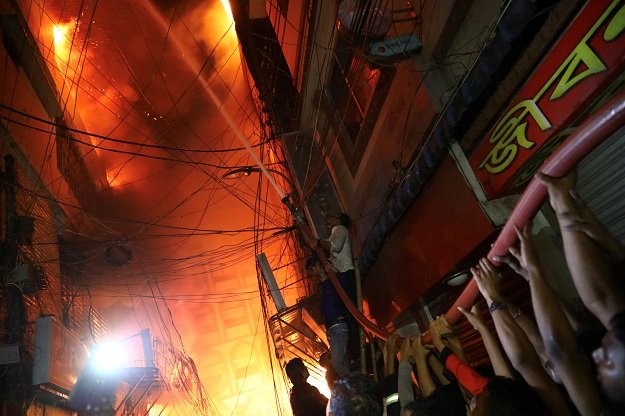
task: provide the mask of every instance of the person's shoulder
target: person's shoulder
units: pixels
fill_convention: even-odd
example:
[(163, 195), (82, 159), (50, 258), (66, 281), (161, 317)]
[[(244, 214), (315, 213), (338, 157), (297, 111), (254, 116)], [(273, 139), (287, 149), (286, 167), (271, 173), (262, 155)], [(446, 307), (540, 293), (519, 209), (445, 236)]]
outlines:
[(343, 226), (345, 225), (337, 224), (339, 225), (335, 225), (332, 229), (332, 232), (343, 233), (347, 233), (348, 231), (347, 227)]
[(318, 393), (320, 393), (317, 387), (314, 386), (308, 383), (306, 383), (306, 388), (310, 391)]
[(302, 383), (300, 383), (292, 387), (291, 392), (297, 394), (303, 394), (316, 391), (317, 392), (319, 391), (316, 387), (306, 382)]

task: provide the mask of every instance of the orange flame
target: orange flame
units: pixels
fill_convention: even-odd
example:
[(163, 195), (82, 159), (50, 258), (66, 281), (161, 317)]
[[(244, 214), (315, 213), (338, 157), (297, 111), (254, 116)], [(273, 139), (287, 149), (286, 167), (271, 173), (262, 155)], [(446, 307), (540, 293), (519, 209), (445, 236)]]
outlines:
[(56, 68), (50, 68), (55, 73), (54, 76), (58, 87), (61, 91), (62, 99), (65, 100), (70, 99), (75, 101), (77, 85), (72, 88), (70, 80), (74, 78), (78, 69), (77, 62), (72, 62), (72, 58), (75, 61), (77, 54), (71, 54), (73, 32), (76, 28), (76, 21), (71, 21), (64, 24), (53, 24), (52, 29), (53, 33), (54, 59), (56, 63)]
[(76, 23), (74, 22), (70, 22), (63, 24), (54, 24), (53, 26), (54, 52), (57, 59), (57, 64), (59, 60), (63, 62), (64, 66), (68, 66), (70, 58), (70, 51), (71, 41), (70, 39), (71, 31), (75, 29)]

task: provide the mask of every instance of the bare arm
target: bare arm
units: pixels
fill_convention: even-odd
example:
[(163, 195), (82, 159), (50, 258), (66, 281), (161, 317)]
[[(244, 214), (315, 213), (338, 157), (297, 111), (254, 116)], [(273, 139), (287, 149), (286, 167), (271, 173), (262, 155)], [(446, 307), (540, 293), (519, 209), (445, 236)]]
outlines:
[(326, 251), (330, 251), (331, 245), (330, 241), (328, 240), (319, 239), (318, 241), (317, 239), (317, 245)]
[(496, 375), (513, 378), (512, 372), (497, 340), (479, 315), (479, 312), (475, 304), (470, 311), (467, 311), (463, 308), (459, 308), (460, 312), (464, 314), (467, 319), (480, 334), (493, 368)]
[(444, 339), (447, 345), (463, 362), (468, 363), (464, 349), (460, 340), (456, 334), (453, 332), (447, 335), (446, 335)]
[(398, 351), (397, 342), (398, 338), (397, 335), (392, 335), (386, 342), (383, 348), (384, 370), (384, 375), (387, 376), (396, 373), (395, 363), (395, 359)]
[(444, 374), (444, 369), (443, 365), (439, 360), (434, 354), (427, 354), (426, 361), (434, 375), (440, 384), (444, 385), (448, 385), (450, 382)]
[(436, 386), (430, 373), (427, 362), (427, 357), (429, 353), (422, 344), (419, 336), (413, 342), (412, 346), (417, 368), (417, 375), (420, 389), (423, 398), (430, 396), (436, 388)]
[[(526, 315), (522, 313), (521, 309), (516, 307), (506, 299), (506, 302), (515, 321), (527, 336), (537, 353), (542, 363), (545, 370), (552, 379), (559, 384), (563, 384), (559, 374), (555, 371), (546, 351), (544, 343), (535, 321), (531, 319)], [(495, 260), (506, 264), (529, 283), (529, 273), (527, 269), (521, 266), (520, 261), (512, 254), (507, 256), (496, 256)], [(573, 324), (572, 316), (569, 315), (564, 307), (565, 301), (558, 296), (559, 301), (571, 324)]]
[(611, 262), (615, 263), (622, 262), (625, 258), (625, 246), (601, 224), (584, 202), (573, 189), (568, 193), (572, 197), (576, 209), (568, 215), (561, 215), (561, 222), (568, 228), (582, 232), (597, 243), (607, 254)]
[(415, 341), (413, 337), (404, 339), (399, 352), (398, 379), (398, 393), (401, 411), (403, 412), (404, 407), (415, 400), (412, 378), (412, 366), (410, 361), (415, 359), (412, 346)]
[(430, 332), (432, 335), (432, 341), (435, 348), (439, 351), (443, 365), (455, 376), (459, 384), (469, 392), (472, 396), (477, 396), (486, 390), (489, 380), (478, 373), (459, 358), (443, 341), (443, 337), (451, 332), (450, 325), (442, 315), (430, 323)]
[(557, 386), (545, 371), (533, 346), (526, 335), (516, 323), (506, 305), (495, 309), (491, 305), (503, 304), (496, 280), (501, 279), (494, 267), (487, 259), (483, 258), (478, 266), (472, 269), (476, 282), (490, 309), (497, 333), (504, 349), (513, 366), (542, 399), (550, 413), (556, 415), (570, 415), (570, 411)]
[(539, 331), (535, 322), (526, 315), (522, 313), (521, 309), (515, 306), (508, 300), (506, 300), (511, 313), (517, 324), (522, 330), (528, 338), (536, 351), (539, 355), (543, 353), (545, 349), (544, 344)]
[(618, 279), (606, 255), (617, 260), (622, 260), (625, 256), (625, 251), (620, 243), (599, 225), (588, 209), (575, 199), (572, 192), (573, 182), (570, 177), (559, 179), (551, 178), (542, 174), (537, 174), (537, 179), (547, 186), (549, 193), (551, 205), (556, 213), (560, 226), (566, 259), (574, 283), (585, 306), (608, 328), (610, 319), (617, 313), (625, 310), (625, 296), (623, 288), (623, 282)]
[[(527, 316), (522, 313), (521, 309), (512, 304), (508, 299), (504, 302), (507, 304), (511, 314), (517, 324), (523, 331), (530, 341), (539, 356), (545, 356), (545, 349), (543, 341), (537, 327), (536, 323)], [(505, 256), (496, 256), (494, 260), (507, 264), (510, 268), (527, 281), (529, 278), (527, 270), (525, 268), (521, 267), (517, 259), (511, 255)]]
[(577, 342), (570, 324), (561, 308), (553, 290), (545, 280), (531, 240), (529, 226), (522, 232), (516, 229), (521, 245), (521, 250), (511, 248), (511, 252), (528, 272), (534, 310), (539, 330), (543, 339), (547, 354), (579, 412), (583, 415), (597, 415), (601, 413), (601, 404), (596, 383), (589, 367), (584, 364), (584, 360), (577, 348)]

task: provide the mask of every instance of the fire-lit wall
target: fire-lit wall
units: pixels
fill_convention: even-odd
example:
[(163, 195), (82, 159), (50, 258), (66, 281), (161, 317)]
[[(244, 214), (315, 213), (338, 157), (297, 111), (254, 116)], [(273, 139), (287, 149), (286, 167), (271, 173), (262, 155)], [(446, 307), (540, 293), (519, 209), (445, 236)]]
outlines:
[[(415, 159), (433, 139), (432, 134), (438, 116), (447, 103), (458, 81), (479, 51), (482, 34), (487, 31), (500, 10), (501, 0), (482, 0), (471, 2), (448, 0), (438, 2), (412, 3), (412, 10), (397, 2), (388, 2), (386, 6), (402, 18), (402, 23), (392, 25), (385, 37), (389, 39), (402, 34), (413, 33), (424, 43), (422, 49), (409, 56), (399, 56), (388, 61), (376, 61), (365, 42), (354, 39), (337, 28), (336, 18), (328, 8), (320, 10), (313, 44), (306, 88), (302, 89), (304, 101), (301, 126), (312, 129), (320, 145), (345, 210), (351, 216), (353, 227), (353, 251), (356, 256), (362, 255), (364, 245), (378, 221), (382, 221), (389, 207), (389, 196), (393, 195)], [(387, 324), (447, 273), (490, 232), (490, 227), (453, 162), (447, 161), (433, 180), (437, 185), (429, 184), (420, 199), (394, 228), (395, 235), (390, 236), (375, 267), (368, 272), (365, 295), (371, 316), (380, 323)], [(357, 137), (346, 137), (345, 114), (336, 109), (332, 80), (338, 78), (338, 52), (324, 45), (335, 45), (346, 42), (364, 56), (366, 70), (349, 74), (350, 80), (375, 91), (368, 100), (362, 99), (364, 114)], [(463, 218), (470, 218), (466, 227), (459, 222)], [(461, 227), (464, 237), (453, 237)]]
[(492, 233), (493, 228), (482, 211), (475, 197), (450, 157), (446, 157), (443, 161), (419, 198), (408, 210), (400, 221), (396, 230), (385, 244), (364, 285), (364, 291), (369, 312), (380, 326), (389, 323), (401, 312), (414, 303), (443, 276), (452, 271), (458, 263)]
[(207, 305), (179, 305), (174, 308), (180, 328), (189, 342), (189, 347), (198, 364), (198, 370), (211, 398), (223, 413), (245, 414), (254, 413), (257, 409), (266, 408), (275, 409), (275, 403), (265, 399), (274, 396), (273, 384), (266, 381), (273, 379), (264, 324), (264, 319), (258, 294), (258, 286), (254, 269), (241, 269), (239, 273), (214, 273), (200, 287), (212, 293), (237, 293), (249, 291), (249, 295), (238, 297), (224, 297), (222, 301)]
[[(14, 55), (10, 55), (4, 45), (13, 46), (14, 16), (3, 15), (0, 54), (0, 69), (4, 81), (0, 83), (0, 163), (3, 179), (9, 181), (11, 160), (13, 164), (12, 188), (3, 185), (0, 206), (1, 238), (3, 242), (3, 282), (11, 282), (2, 286), (3, 308), (0, 312), (1, 322), (18, 322), (22, 333), (20, 340), (12, 333), (11, 342), (21, 344), (19, 368), (5, 369), (3, 392), (4, 397), (11, 397), (14, 402), (4, 406), (5, 414), (15, 414), (24, 409), (30, 415), (50, 414), (57, 415), (69, 415), (69, 411), (34, 402), (26, 393), (30, 391), (32, 366), (40, 359), (42, 352), (35, 345), (35, 321), (42, 316), (53, 316), (87, 344), (99, 339), (103, 335), (104, 325), (97, 307), (89, 304), (84, 293), (62, 276), (59, 242), (65, 235), (75, 202), (58, 168), (56, 155), (54, 127), (44, 121), (52, 120), (33, 85), (32, 79)], [(17, 235), (16, 254), (13, 259), (6, 256), (14, 248), (6, 232), (10, 226)], [(33, 130), (32, 120), (19, 114), (22, 110), (42, 120)], [(55, 358), (69, 366), (71, 361), (66, 351), (55, 351), (64, 356)], [(11, 225), (6, 213), (20, 217), (19, 226)], [(5, 303), (8, 291), (13, 291), (12, 302)], [(14, 212), (6, 212), (11, 199), (14, 203)], [(57, 202), (56, 197), (62, 197), (68, 205)], [(80, 368), (71, 368), (78, 373)]]

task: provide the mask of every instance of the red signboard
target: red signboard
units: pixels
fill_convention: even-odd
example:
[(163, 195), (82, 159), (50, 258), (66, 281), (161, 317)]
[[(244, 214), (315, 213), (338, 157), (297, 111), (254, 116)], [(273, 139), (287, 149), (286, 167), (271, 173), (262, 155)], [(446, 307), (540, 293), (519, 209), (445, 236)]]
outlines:
[(588, 2), (518, 94), (470, 158), (470, 162), (489, 197), (498, 197), (511, 192), (529, 180), (545, 158), (558, 146), (571, 131), (576, 121), (586, 114), (614, 88), (618, 88), (625, 82), (622, 70), (625, 66), (625, 0), (593, 0)]

